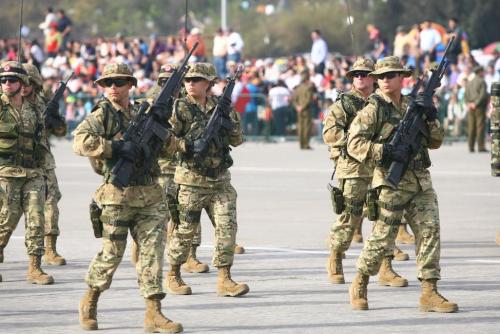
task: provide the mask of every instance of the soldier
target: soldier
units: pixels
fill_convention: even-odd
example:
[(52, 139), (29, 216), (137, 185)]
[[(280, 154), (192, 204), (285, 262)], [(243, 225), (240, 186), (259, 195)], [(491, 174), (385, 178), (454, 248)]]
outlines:
[[(201, 210), (206, 210), (215, 227), (215, 249), (212, 264), (218, 268), (217, 291), (219, 296), (241, 296), (249, 291), (248, 285), (234, 282), (231, 278), (230, 269), (233, 263), (235, 242), (237, 228), (236, 211), (236, 192), (230, 182), (231, 176), (229, 170), (233, 163), (230, 153), (230, 146), (239, 146), (243, 141), (243, 135), (238, 114), (231, 108), (230, 119), (234, 128), (230, 131), (221, 131), (220, 136), (223, 144), (221, 149), (210, 143), (207, 157), (200, 162), (193, 159), (193, 150), (203, 132), (212, 113), (219, 99), (208, 94), (217, 76), (214, 66), (208, 63), (193, 63), (186, 75), (184, 85), (187, 95), (175, 102), (171, 122), (176, 138), (178, 164), (175, 173), (174, 180), (179, 186), (178, 196), (180, 224), (174, 228), (172, 235), (168, 242), (168, 257), (170, 268), (165, 284), (168, 292), (174, 294), (191, 294), (191, 289), (182, 279), (180, 272), (181, 265), (186, 262), (192, 244), (193, 236), (200, 223)], [(225, 100), (219, 103), (231, 104)]]
[(301, 149), (311, 149), (309, 143), (312, 121), (312, 108), (314, 100), (314, 96), (316, 89), (314, 85), (310, 80), (309, 72), (306, 70), (301, 73), (301, 82), (294, 90), (292, 98), (297, 114), (297, 128), (300, 146)]
[[(343, 210), (331, 228), (330, 235), (330, 257), (327, 264), (328, 277), (333, 284), (345, 284), (342, 263), (343, 255), (350, 245), (356, 228), (360, 228), (363, 218), (363, 208), (366, 196), (373, 174), (373, 166), (370, 162), (362, 164), (350, 157), (346, 152), (347, 138), (347, 132), (351, 123), (358, 111), (364, 107), (369, 96), (374, 92), (374, 78), (367, 75), (374, 70), (372, 61), (364, 58), (359, 58), (353, 65), (351, 70), (345, 75), (353, 81), (353, 88), (350, 92), (341, 94), (328, 112), (324, 122), (323, 139), (330, 148), (331, 159), (335, 162), (336, 175), (342, 192), (343, 203), (336, 203), (337, 206), (343, 206)], [(379, 284), (388, 286), (403, 287), (408, 285), (408, 281), (396, 273), (392, 268), (393, 248), (384, 258), (379, 275)]]
[[(57, 238), (60, 233), (58, 224), (59, 216), (58, 202), (61, 198), (61, 196), (55, 171), (55, 160), (51, 152), (49, 138), (50, 134), (60, 137), (66, 136), (66, 126), (64, 118), (60, 117), (58, 127), (49, 129), (44, 128), (42, 139), (42, 146), (44, 153), (44, 161), (43, 168), (46, 185), (46, 194), (44, 215), (45, 219), (45, 253), (42, 259), (45, 264), (52, 265), (66, 265), (66, 260), (58, 254), (56, 248)], [(46, 109), (49, 100), (43, 95), (42, 91), (43, 81), (39, 71), (33, 64), (26, 63), (22, 66), (28, 72), (30, 85), (24, 88), (23, 92), (28, 100), (36, 105), (40, 113), (42, 120), (46, 117), (43, 113)]]
[(418, 96), (416, 103), (425, 115), (430, 134), (428, 139), (423, 141), (421, 149), (411, 161), (397, 188), (391, 188), (385, 179), (391, 161), (407, 162), (410, 155), (410, 148), (403, 144), (393, 147), (389, 142), (406, 109), (408, 98), (401, 95), (401, 87), (404, 77), (411, 75), (411, 71), (402, 66), (398, 57), (390, 56), (377, 61), (375, 70), (369, 74), (376, 78), (380, 88), (368, 99), (369, 103), (357, 115), (350, 126), (347, 148), (348, 154), (360, 163), (372, 162), (376, 165), (371, 186), (379, 191), (377, 217), (371, 235), (366, 242), (357, 262), (357, 273), (349, 289), (351, 306), (356, 310), (368, 310), (367, 287), (370, 275), (375, 275), (378, 271), (384, 255), (394, 244), (399, 224), (405, 210), (412, 219), (408, 221), (416, 235), (416, 247), (418, 274), (422, 287), (422, 294), (420, 298), (420, 311), (453, 312), (458, 310), (457, 304), (450, 302), (438, 293), (436, 284), (440, 277), (439, 259), (440, 255), (440, 229), (437, 199), (428, 169), (431, 164), (428, 149), (436, 149), (440, 147), (444, 136), (444, 132), (437, 118), (437, 112), (430, 101), (423, 96)]
[(97, 302), (101, 293), (110, 287), (114, 273), (122, 259), (126, 246), (128, 230), (141, 249), (139, 263), (136, 267), (141, 294), (145, 298), (146, 308), (144, 327), (149, 332), (162, 331), (172, 333), (182, 332), (182, 325), (171, 321), (161, 313), (161, 301), (165, 296), (161, 285), (162, 279), (163, 257), (165, 246), (165, 231), (166, 209), (164, 195), (161, 187), (154, 179), (154, 172), (134, 178), (129, 187), (119, 188), (112, 184), (110, 180), (112, 167), (122, 157), (133, 161), (144, 157), (142, 151), (134, 142), (122, 140), (122, 136), (132, 118), (137, 114), (138, 104), (131, 105), (129, 101), (129, 91), (137, 82), (128, 66), (122, 63), (112, 63), (105, 66), (101, 77), (95, 82), (104, 88), (106, 97), (98, 102), (93, 111), (75, 130), (73, 149), (77, 154), (102, 161), (104, 182), (97, 190), (94, 196), (96, 203), (103, 209), (100, 218), (103, 225), (103, 248), (92, 260), (85, 280), (89, 288), (80, 302), (79, 313), (80, 326), (88, 331), (98, 329), (97, 316)]
[(487, 152), (485, 145), (485, 134), (486, 114), (486, 110), (488, 99), (487, 86), (484, 77), (484, 71), (481, 66), (477, 66), (472, 70), (475, 74), (473, 79), (467, 83), (465, 89), (464, 100), (467, 106), (468, 142), (470, 152), (474, 152), (475, 143), (477, 138), (479, 152)]
[[(491, 170), (492, 176), (500, 176), (500, 82), (496, 82), (492, 84), (491, 91), (491, 105), (492, 109), (491, 118), (491, 132), (492, 136), (491, 155)], [(500, 245), (500, 231), (496, 237), (496, 243)]]
[(0, 227), (0, 262), (3, 262), (3, 250), (6, 246), (22, 215), (24, 212), (26, 223), (25, 242), (29, 259), (29, 265), (27, 277), (28, 281), (35, 284), (52, 284), (55, 280), (41, 269), (41, 258), (44, 253), (44, 221), (43, 210), (45, 189), (42, 166), (43, 162), (42, 141), (43, 120), (37, 110), (36, 106), (22, 96), (22, 88), (30, 85), (27, 73), (20, 63), (9, 61), (0, 65), (0, 80), (3, 93), (0, 100), (0, 107), (2, 111), (0, 118), (0, 187), (2, 191)]

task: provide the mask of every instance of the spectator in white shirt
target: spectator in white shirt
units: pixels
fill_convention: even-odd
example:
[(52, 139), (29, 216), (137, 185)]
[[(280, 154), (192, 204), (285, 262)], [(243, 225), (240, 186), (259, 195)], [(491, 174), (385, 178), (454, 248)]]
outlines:
[(242, 50), (243, 52), (244, 43), (242, 39), (240, 34), (231, 29), (230, 28), (229, 33), (229, 34), (227, 38), (227, 44), (228, 61), (233, 61), (237, 63), (241, 62)]
[(314, 66), (314, 72), (323, 75), (325, 67), (325, 63), (327, 58), (328, 52), (328, 48), (327, 44), (323, 38), (322, 38), (320, 30), (316, 29), (311, 34), (311, 38), (313, 42), (311, 50), (311, 61)]
[(291, 93), (283, 80), (278, 80), (277, 84), (270, 89), (268, 94), (268, 98), (269, 104), (272, 110), (272, 115), (275, 131), (276, 136), (284, 136), (287, 118), (287, 112), (289, 109)]
[(430, 21), (425, 21), (422, 26), (422, 30), (420, 33), (420, 51), (423, 59), (428, 55), (430, 56), (430, 62), (435, 61), (436, 56), (435, 51), (437, 45), (441, 43), (442, 39), (440, 34), (436, 29), (432, 28)]

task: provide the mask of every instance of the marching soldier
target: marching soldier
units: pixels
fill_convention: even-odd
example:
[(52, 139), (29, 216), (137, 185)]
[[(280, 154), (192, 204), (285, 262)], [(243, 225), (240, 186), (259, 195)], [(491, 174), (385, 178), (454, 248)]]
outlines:
[(54, 279), (41, 269), (41, 259), (44, 252), (44, 215), (43, 211), (45, 190), (43, 175), (43, 157), (42, 142), (43, 120), (35, 105), (22, 96), (23, 87), (30, 86), (28, 74), (19, 62), (7, 61), (0, 66), (0, 77), (2, 93), (0, 100), (0, 107), (2, 111), (0, 118), (0, 185), (2, 191), (0, 227), (0, 262), (3, 262), (3, 250), (6, 246), (22, 215), (24, 212), (26, 223), (25, 242), (29, 259), (29, 265), (27, 279), (31, 283), (44, 285), (53, 283)]
[[(500, 176), (500, 82), (496, 82), (492, 84), (491, 91), (491, 105), (492, 109), (491, 118), (491, 132), (492, 136), (491, 155), (491, 170), (492, 176)], [(496, 243), (500, 245), (500, 231), (496, 237)]]
[(400, 94), (403, 77), (411, 75), (411, 71), (402, 66), (398, 57), (390, 56), (377, 61), (375, 70), (369, 74), (377, 79), (380, 89), (368, 99), (368, 105), (359, 112), (350, 127), (347, 146), (348, 154), (360, 163), (372, 163), (376, 165), (371, 187), (378, 190), (378, 201), (377, 220), (374, 225), (371, 235), (366, 242), (357, 262), (357, 273), (349, 289), (351, 306), (356, 310), (368, 310), (367, 288), (369, 277), (376, 274), (388, 249), (393, 248), (399, 224), (405, 211), (413, 218), (408, 221), (416, 235), (416, 247), (418, 274), (422, 287), (422, 294), (420, 300), (420, 311), (453, 312), (458, 311), (458, 305), (447, 300), (437, 290), (437, 282), (440, 278), (440, 229), (437, 196), (433, 188), (428, 168), (431, 164), (428, 149), (436, 149), (440, 147), (444, 136), (444, 132), (437, 118), (437, 112), (432, 103), (423, 96), (417, 98), (417, 107), (422, 109), (426, 116), (426, 123), (430, 133), (429, 138), (423, 141), (421, 149), (410, 163), (397, 188), (392, 188), (385, 180), (391, 161), (407, 162), (410, 156), (410, 148), (404, 144), (393, 146), (389, 142), (406, 109), (408, 98)]
[(128, 66), (121, 63), (113, 63), (105, 66), (102, 76), (95, 81), (105, 89), (106, 98), (98, 102), (93, 111), (75, 130), (73, 149), (77, 154), (95, 159), (102, 160), (104, 182), (97, 190), (94, 197), (96, 202), (103, 209), (99, 219), (102, 223), (103, 249), (92, 260), (86, 278), (89, 288), (80, 302), (79, 312), (81, 328), (88, 330), (98, 329), (97, 318), (97, 302), (101, 293), (110, 287), (114, 273), (122, 259), (126, 246), (128, 230), (141, 249), (139, 263), (136, 267), (141, 294), (145, 297), (146, 309), (144, 324), (146, 331), (153, 332), (159, 331), (173, 333), (182, 332), (182, 325), (171, 321), (161, 313), (161, 301), (165, 296), (161, 285), (162, 279), (163, 257), (165, 246), (165, 233), (166, 209), (163, 191), (160, 185), (155, 181), (153, 172), (134, 178), (130, 187), (119, 188), (111, 183), (111, 171), (115, 163), (122, 157), (133, 161), (142, 158), (143, 152), (134, 142), (122, 140), (122, 136), (138, 109), (137, 104), (132, 105), (129, 101), (129, 91), (137, 82)]
[[(58, 127), (49, 129), (44, 128), (43, 135), (42, 146), (44, 153), (44, 162), (43, 167), (46, 184), (46, 195), (44, 211), (45, 223), (45, 253), (42, 259), (45, 264), (54, 265), (66, 265), (66, 260), (58, 254), (56, 248), (57, 239), (60, 233), (58, 224), (59, 216), (58, 202), (61, 198), (58, 182), (55, 172), (55, 160), (51, 152), (49, 138), (51, 134), (60, 137), (66, 136), (66, 126), (64, 118), (60, 117)], [(24, 93), (26, 98), (37, 106), (43, 120), (48, 116), (43, 114), (47, 107), (48, 99), (42, 94), (43, 81), (39, 71), (33, 64), (27, 63), (22, 65), (29, 75), (29, 81), (31, 85), (24, 88)]]
[(179, 207), (179, 225), (173, 229), (172, 237), (168, 241), (168, 257), (170, 268), (165, 284), (168, 292), (174, 294), (191, 294), (191, 289), (182, 279), (180, 272), (181, 265), (186, 262), (193, 242), (193, 237), (199, 226), (201, 213), (204, 208), (215, 226), (215, 247), (213, 265), (218, 268), (217, 291), (219, 296), (242, 296), (250, 290), (246, 284), (237, 283), (232, 280), (230, 270), (233, 263), (237, 227), (236, 214), (236, 192), (230, 182), (231, 176), (229, 170), (233, 163), (230, 153), (230, 146), (239, 146), (243, 141), (243, 135), (238, 114), (231, 108), (230, 119), (234, 128), (230, 131), (220, 131), (222, 145), (221, 149), (210, 143), (207, 156), (202, 162), (196, 161), (193, 156), (194, 148), (218, 102), (217, 98), (208, 94), (217, 77), (214, 66), (208, 63), (196, 63), (191, 65), (185, 77), (186, 96), (175, 101), (171, 122), (176, 138), (178, 162), (173, 180), (179, 185), (178, 197)]
[[(353, 89), (347, 93), (342, 93), (332, 106), (325, 119), (324, 124), (323, 137), (325, 142), (330, 148), (331, 158), (335, 163), (336, 175), (340, 185), (339, 194), (342, 199), (339, 203), (337, 195), (332, 197), (337, 200), (335, 205), (340, 213), (330, 232), (330, 257), (327, 264), (328, 277), (333, 284), (345, 284), (342, 262), (343, 255), (349, 247), (356, 229), (360, 229), (363, 218), (363, 208), (367, 192), (373, 176), (373, 166), (371, 162), (362, 164), (349, 156), (346, 149), (347, 143), (347, 131), (358, 111), (364, 107), (369, 96), (374, 92), (374, 78), (367, 75), (374, 70), (372, 60), (359, 58), (353, 65), (351, 70), (345, 75), (353, 81)], [(408, 281), (396, 273), (392, 268), (393, 249), (390, 249), (389, 253), (384, 257), (379, 274), (379, 284), (388, 286), (403, 287), (408, 285)]]

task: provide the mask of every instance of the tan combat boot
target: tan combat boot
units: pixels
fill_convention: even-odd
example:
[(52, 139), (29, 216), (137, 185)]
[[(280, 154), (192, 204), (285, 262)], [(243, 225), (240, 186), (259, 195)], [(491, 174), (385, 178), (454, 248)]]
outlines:
[(414, 236), (410, 234), (407, 230), (407, 224), (400, 224), (399, 226), (398, 233), (396, 239), (396, 243), (403, 244), (415, 244), (415, 240)]
[(192, 245), (190, 251), (189, 255), (186, 262), (182, 265), (182, 269), (186, 272), (191, 273), (204, 273), (209, 272), (209, 266), (206, 264), (200, 262), (197, 258), (196, 251), (198, 246)]
[(450, 302), (440, 294), (437, 290), (437, 279), (430, 279), (428, 280), (424, 280), (421, 282), (422, 290), (422, 294), (420, 298), (420, 311), (427, 312), (431, 312), (450, 313), (458, 311), (458, 304)]
[(330, 256), (327, 263), (327, 267), (328, 277), (331, 283), (334, 284), (344, 284), (345, 282), (343, 271), (342, 260), (342, 253), (332, 250), (330, 254)]
[(29, 266), (27, 276), (27, 281), (34, 284), (47, 285), (55, 283), (53, 277), (45, 273), (41, 268), (41, 256), (35, 256), (29, 255)]
[(230, 270), (230, 266), (219, 267), (217, 282), (217, 292), (218, 296), (225, 296), (234, 297), (241, 296), (249, 292), (249, 288), (247, 284), (234, 282), (231, 278)]
[(400, 287), (404, 287), (408, 286), (408, 281), (404, 278), (399, 275), (393, 270), (392, 265), (392, 261), (391, 257), (384, 257), (380, 266), (378, 284), (383, 286)]
[(135, 265), (138, 263), (139, 257), (139, 248), (136, 242), (132, 238), (131, 247), (131, 263)]
[(180, 265), (171, 265), (169, 271), (165, 280), (165, 287), (168, 293), (178, 295), (191, 295), (192, 291), (190, 287), (183, 281), (180, 272)]
[(409, 255), (396, 246), (393, 253), (394, 258), (392, 258), (396, 261), (405, 261), (409, 260)]
[(350, 297), (350, 302), (353, 310), (368, 310), (367, 290), (367, 286), (369, 281), (369, 276), (362, 274), (358, 272), (354, 278), (352, 283), (349, 289)]
[(182, 324), (174, 322), (163, 315), (161, 311), (161, 305), (160, 298), (155, 295), (145, 299), (146, 306), (146, 310), (144, 324), (144, 329), (146, 333), (179, 333), (183, 331)]
[(244, 254), (245, 252), (245, 248), (243, 246), (236, 244), (235, 247), (235, 251), (234, 249), (235, 254)]
[(63, 257), (58, 254), (56, 248), (57, 236), (55, 235), (47, 235), (45, 238), (45, 253), (42, 259), (44, 263), (44, 264), (53, 265), (59, 266), (66, 265), (66, 261)]
[(362, 221), (360, 221), (359, 224), (357, 224), (354, 230), (354, 232), (353, 236), (352, 241), (357, 243), (361, 243), (363, 242), (362, 229)]
[(98, 299), (100, 295), (100, 291), (96, 289), (89, 288), (80, 302), (79, 307), (79, 320), (81, 328), (85, 330), (98, 330), (97, 315), (97, 305)]

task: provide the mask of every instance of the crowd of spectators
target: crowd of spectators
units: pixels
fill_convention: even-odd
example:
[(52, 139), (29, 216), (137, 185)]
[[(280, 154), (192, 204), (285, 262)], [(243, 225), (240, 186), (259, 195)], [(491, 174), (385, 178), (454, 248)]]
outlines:
[[(39, 67), (45, 80), (45, 89), (53, 92), (60, 81), (74, 71), (75, 75), (68, 85), (69, 91), (63, 100), (66, 119), (72, 129), (90, 112), (94, 102), (102, 95), (102, 89), (93, 83), (105, 65), (111, 62), (123, 62), (130, 65), (138, 82), (132, 93), (135, 97), (145, 95), (155, 84), (159, 69), (163, 64), (179, 62), (195, 42), (200, 43), (192, 59), (196, 61), (212, 61), (222, 82), (213, 89), (220, 94), (226, 77), (235, 71), (239, 64), (244, 64), (245, 70), (232, 93), (235, 109), (241, 114), (246, 135), (284, 136), (296, 134), (296, 114), (290, 102), (293, 90), (300, 82), (300, 74), (304, 71), (309, 71), (317, 90), (317, 95), (314, 116), (314, 134), (320, 135), (323, 116), (340, 92), (350, 90), (351, 84), (345, 75), (355, 59), (351, 56), (343, 56), (330, 50), (319, 29), (311, 32), (312, 45), (311, 53), (279, 58), (249, 59), (244, 57), (244, 42), (239, 32), (218, 30), (213, 37), (204, 36), (202, 30), (196, 27), (187, 32), (180, 30), (176, 35), (160, 36), (153, 34), (147, 38), (137, 37), (128, 37), (118, 34), (113, 38), (101, 38), (82, 40), (71, 39), (72, 22), (61, 9), (55, 14), (50, 7), (44, 22), (40, 25), (45, 39), (43, 43), (38, 39), (22, 39), (23, 58)], [(367, 55), (375, 60), (393, 54), (399, 56), (403, 64), (414, 69), (416, 73), (421, 73), (429, 68), (442, 57), (447, 40), (452, 36), (456, 36), (451, 52), (451, 65), (435, 98), (441, 118), (450, 134), (456, 136), (463, 135), (467, 111), (463, 99), (465, 87), (473, 74), (472, 68), (478, 64), (468, 49), (467, 34), (459, 27), (457, 19), (450, 19), (447, 31), (438, 31), (432, 22), (425, 22), (410, 29), (398, 28), (394, 42), (390, 45), (374, 25), (368, 25), (367, 30), (374, 49)], [(493, 52), (485, 66), (485, 79), (489, 88), (492, 82), (499, 80), (500, 60), (498, 52)], [(0, 58), (16, 60), (18, 51), (16, 40), (0, 40)], [(416, 75), (407, 79), (404, 84), (403, 93), (408, 93), (416, 80)], [(213, 49), (209, 58), (205, 45), (207, 38), (213, 38)]]

